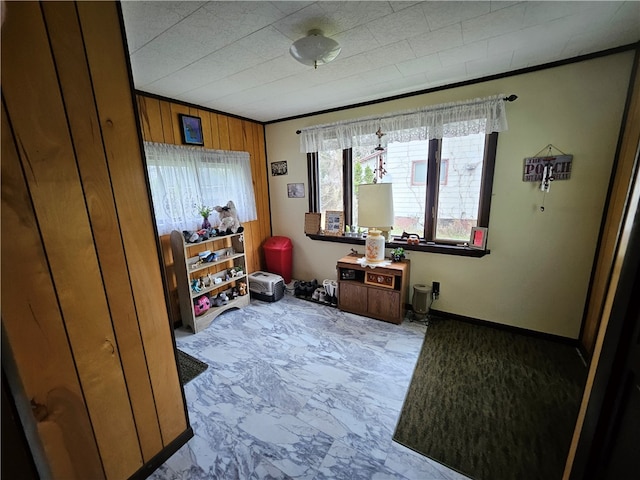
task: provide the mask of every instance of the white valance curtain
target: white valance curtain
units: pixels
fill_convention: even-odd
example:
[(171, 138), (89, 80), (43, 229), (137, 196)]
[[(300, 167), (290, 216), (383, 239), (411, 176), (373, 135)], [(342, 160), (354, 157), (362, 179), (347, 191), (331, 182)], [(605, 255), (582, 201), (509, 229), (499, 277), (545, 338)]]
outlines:
[[(257, 219), (256, 209), (249, 154), (245, 152), (214, 150), (185, 146), (148, 142), (144, 142), (144, 146), (155, 214), (159, 235), (167, 234), (174, 230), (192, 230), (199, 229), (203, 219), (198, 213), (198, 206), (225, 206), (230, 199), (234, 202), (241, 223)], [(213, 211), (211, 222), (215, 227), (217, 213)]]
[(397, 141), (427, 140), (436, 138), (465, 136), (471, 134), (507, 131), (507, 124), (504, 94), (483, 98), (477, 98), (469, 101), (449, 103), (375, 116), (370, 116), (357, 119), (326, 124), (300, 129), (300, 151), (307, 153), (337, 149), (345, 149), (357, 146), (371, 146), (380, 143), (375, 132), (379, 129), (386, 134), (382, 138), (383, 143), (391, 143)]

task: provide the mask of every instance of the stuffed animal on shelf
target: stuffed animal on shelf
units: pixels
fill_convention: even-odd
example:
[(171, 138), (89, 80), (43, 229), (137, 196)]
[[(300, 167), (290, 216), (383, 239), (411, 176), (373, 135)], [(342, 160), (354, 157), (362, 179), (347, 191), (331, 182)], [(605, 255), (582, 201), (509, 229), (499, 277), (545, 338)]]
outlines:
[(206, 295), (202, 295), (195, 300), (194, 308), (194, 312), (196, 316), (202, 315), (204, 313), (209, 310), (211, 305), (209, 297)]
[(220, 223), (217, 229), (222, 233), (230, 234), (233, 233), (241, 233), (243, 229), (239, 220), (234, 202), (230, 200), (226, 206), (217, 206), (213, 208), (219, 213)]
[(222, 306), (227, 304), (229, 300), (229, 298), (225, 292), (221, 292), (213, 301), (213, 305), (217, 307)]
[(238, 285), (238, 292), (240, 296), (243, 296), (247, 294), (247, 289), (246, 291), (247, 285), (245, 282), (239, 282)]
[(243, 276), (244, 274), (242, 267), (236, 266), (237, 267), (233, 267), (230, 271), (231, 273), (231, 277), (234, 278)]

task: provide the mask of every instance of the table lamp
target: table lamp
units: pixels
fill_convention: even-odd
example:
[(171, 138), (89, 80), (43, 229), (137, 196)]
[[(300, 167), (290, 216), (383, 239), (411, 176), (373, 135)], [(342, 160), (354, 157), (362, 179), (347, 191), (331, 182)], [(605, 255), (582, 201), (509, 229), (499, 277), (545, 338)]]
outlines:
[[(358, 186), (358, 226), (369, 227), (365, 243), (365, 261), (372, 264), (379, 263), (384, 261), (385, 248), (385, 243), (388, 238), (388, 232), (393, 228), (394, 220), (394, 214), (392, 184), (388, 183), (376, 183), (372, 184), (362, 184)], [(386, 231), (386, 237), (382, 235), (382, 231)]]

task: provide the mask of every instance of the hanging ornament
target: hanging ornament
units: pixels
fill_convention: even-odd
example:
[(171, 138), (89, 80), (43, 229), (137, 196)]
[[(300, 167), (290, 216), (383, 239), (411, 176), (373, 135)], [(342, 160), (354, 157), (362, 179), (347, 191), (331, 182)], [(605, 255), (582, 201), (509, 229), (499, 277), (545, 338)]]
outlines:
[(379, 152), (378, 159), (378, 164), (374, 172), (374, 183), (377, 183), (378, 179), (382, 180), (382, 178), (387, 172), (385, 168), (384, 154), (386, 150), (381, 144), (381, 140), (384, 135), (387, 135), (381, 130), (381, 126), (376, 132), (378, 139), (379, 143), (375, 150)]

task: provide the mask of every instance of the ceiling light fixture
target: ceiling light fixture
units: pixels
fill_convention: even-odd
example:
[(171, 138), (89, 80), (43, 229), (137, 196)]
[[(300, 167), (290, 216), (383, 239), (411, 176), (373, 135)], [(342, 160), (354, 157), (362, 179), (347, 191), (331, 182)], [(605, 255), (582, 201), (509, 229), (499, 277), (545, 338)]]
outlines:
[(334, 40), (324, 36), (322, 30), (314, 29), (308, 32), (308, 36), (296, 40), (290, 47), (290, 52), (294, 59), (305, 65), (314, 66), (316, 69), (318, 65), (322, 65), (331, 62), (339, 55), (341, 48), (339, 44)]

